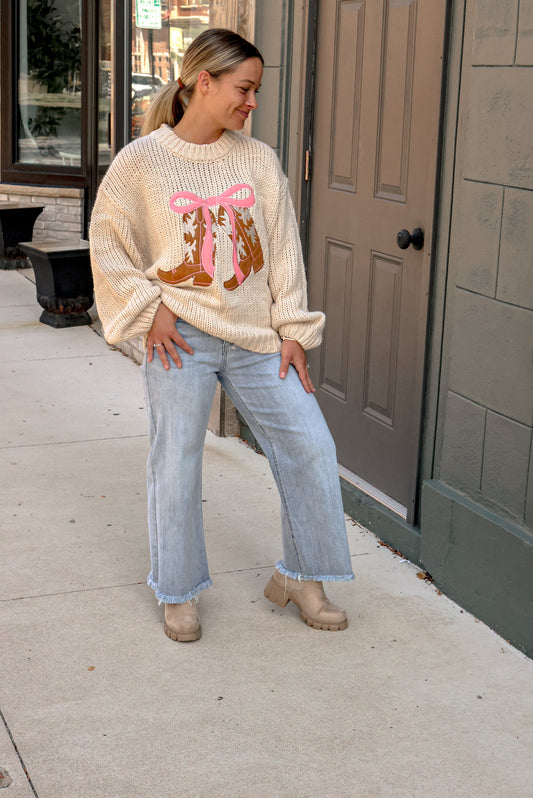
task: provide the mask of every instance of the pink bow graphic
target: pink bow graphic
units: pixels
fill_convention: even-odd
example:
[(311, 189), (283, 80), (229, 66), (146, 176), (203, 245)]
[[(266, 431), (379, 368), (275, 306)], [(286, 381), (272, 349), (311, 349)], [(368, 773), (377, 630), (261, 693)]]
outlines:
[[(206, 232), (202, 246), (201, 257), (202, 265), (206, 272), (212, 277), (214, 273), (214, 267), (212, 261), (213, 241), (211, 215), (208, 207), (220, 205), (227, 211), (231, 225), (233, 237), (233, 264), (236, 277), (239, 285), (244, 281), (245, 277), (239, 266), (237, 251), (237, 240), (234, 207), (244, 207), (248, 208), (254, 205), (255, 197), (251, 186), (244, 184), (236, 184), (228, 189), (218, 196), (213, 196), (203, 199), (191, 192), (185, 191), (173, 194), (169, 203), (172, 210), (176, 213), (183, 214), (201, 207), (206, 225)], [(243, 200), (232, 196), (241, 190), (246, 190), (250, 193)], [(191, 200), (190, 204), (177, 206), (176, 201), (181, 199)]]

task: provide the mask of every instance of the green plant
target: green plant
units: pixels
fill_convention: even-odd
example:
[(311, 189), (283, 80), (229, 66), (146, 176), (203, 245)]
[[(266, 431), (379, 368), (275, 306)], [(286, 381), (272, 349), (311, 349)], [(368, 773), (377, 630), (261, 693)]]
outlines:
[[(27, 34), (28, 68), (30, 76), (44, 87), (50, 95), (60, 93), (71, 86), (74, 75), (79, 75), (81, 64), (81, 32), (79, 26), (75, 25), (68, 26), (57, 9), (54, 0), (28, 0), (27, 11)], [(60, 107), (48, 108), (44, 107), (39, 109), (33, 118), (29, 120), (30, 129), (35, 135), (56, 136), (59, 125), (65, 113), (65, 109)]]

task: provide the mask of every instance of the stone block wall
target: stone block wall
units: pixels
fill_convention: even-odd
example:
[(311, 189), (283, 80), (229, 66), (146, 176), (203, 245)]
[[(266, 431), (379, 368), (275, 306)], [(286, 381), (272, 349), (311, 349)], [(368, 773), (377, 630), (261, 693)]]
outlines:
[(0, 184), (0, 201), (31, 203), (44, 206), (44, 210), (35, 222), (33, 240), (37, 241), (73, 239), (79, 239), (83, 237), (83, 214), (84, 198), (82, 189), (30, 186), (19, 184)]
[(444, 352), (445, 376), (436, 477), (500, 516), (533, 529), (533, 135), (533, 0), (468, 0), (467, 7), (455, 189), (451, 231), (448, 302)]

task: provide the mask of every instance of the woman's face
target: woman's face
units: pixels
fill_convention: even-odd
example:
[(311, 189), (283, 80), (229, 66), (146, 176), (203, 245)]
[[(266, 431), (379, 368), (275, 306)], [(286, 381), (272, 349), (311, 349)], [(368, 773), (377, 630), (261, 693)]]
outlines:
[(211, 117), (213, 122), (221, 129), (238, 130), (242, 129), (250, 112), (257, 107), (256, 95), (262, 81), (263, 67), (260, 59), (254, 57), (243, 61), (235, 71), (227, 73), (214, 80), (210, 75), (209, 89), (205, 110)]

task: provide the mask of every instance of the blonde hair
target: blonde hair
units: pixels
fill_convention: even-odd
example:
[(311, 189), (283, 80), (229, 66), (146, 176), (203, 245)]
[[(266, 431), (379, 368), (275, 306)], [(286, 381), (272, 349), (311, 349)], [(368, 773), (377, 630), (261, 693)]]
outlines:
[(158, 91), (145, 114), (141, 132), (142, 136), (149, 134), (165, 123), (173, 127), (179, 122), (195, 90), (199, 73), (206, 70), (212, 77), (217, 78), (224, 74), (235, 71), (242, 62), (250, 58), (259, 58), (264, 64), (264, 58), (256, 47), (238, 34), (222, 28), (213, 28), (205, 31), (192, 41), (184, 55), (181, 74), (179, 79), (170, 83)]

